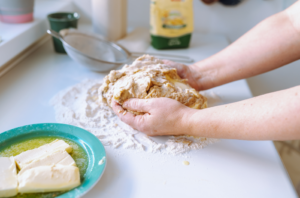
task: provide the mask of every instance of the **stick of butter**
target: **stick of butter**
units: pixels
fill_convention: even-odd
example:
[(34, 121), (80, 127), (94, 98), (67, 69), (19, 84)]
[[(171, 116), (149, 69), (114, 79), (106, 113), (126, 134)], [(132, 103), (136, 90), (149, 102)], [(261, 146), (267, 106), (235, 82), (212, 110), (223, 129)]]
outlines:
[(80, 176), (79, 169), (74, 166), (70, 166), (56, 165), (54, 166), (41, 166), (30, 169), (18, 176), (19, 187), (18, 190), (21, 193), (30, 193), (45, 192), (62, 191), (66, 191), (74, 188), (80, 185)]
[(42, 146), (38, 148), (30, 150), (23, 152), (15, 157), (16, 163), (20, 170), (33, 161), (42, 157), (49, 154), (59, 150), (64, 150), (68, 152), (69, 154), (72, 150), (72, 147), (64, 141), (62, 140), (58, 140), (58, 139), (48, 144)]
[(17, 174), (15, 161), (13, 157), (0, 157), (0, 197), (9, 197), (17, 195), (18, 191), (17, 190), (18, 183), (17, 178)]
[(58, 165), (71, 166), (76, 166), (76, 164), (74, 160), (66, 151), (62, 150), (57, 150), (59, 151), (54, 152), (33, 161), (27, 165), (23, 168), (21, 170), (19, 173), (19, 175), (24, 173), (27, 170), (40, 166), (50, 166), (60, 164)]

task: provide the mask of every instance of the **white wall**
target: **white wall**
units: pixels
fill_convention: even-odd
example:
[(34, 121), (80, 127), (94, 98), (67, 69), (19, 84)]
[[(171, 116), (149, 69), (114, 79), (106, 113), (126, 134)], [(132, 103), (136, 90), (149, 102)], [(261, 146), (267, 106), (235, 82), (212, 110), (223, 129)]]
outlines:
[[(209, 6), (204, 4), (199, 0), (194, 0), (194, 5), (195, 31), (207, 33), (220, 33), (224, 34), (232, 41), (239, 37), (259, 22), (269, 16), (281, 10), (283, 5), (282, 0), (246, 0), (237, 6), (235, 7), (226, 7), (219, 3), (214, 4)], [(128, 0), (128, 25), (132, 27), (142, 26), (145, 27), (149, 27), (150, 4), (150, 0)], [(73, 0), (78, 9), (85, 15), (90, 18), (91, 14), (91, 0)]]
[[(230, 42), (234, 41), (258, 23), (269, 16), (274, 14), (280, 11), (296, 0), (244, 0), (242, 3), (235, 7), (227, 7), (217, 3), (213, 5), (205, 5), (199, 0), (194, 0), (195, 31), (206, 33), (213, 33), (224, 34)], [(297, 75), (300, 71), (300, 61), (285, 67), (248, 79), (248, 83), (254, 95), (258, 95), (282, 89), (288, 88), (293, 86), (300, 85), (300, 79)], [(132, 27), (142, 26), (145, 27), (149, 27), (149, 14), (150, 0), (128, 0), (128, 25)], [(87, 20), (90, 20), (91, 6), (90, 0), (73, 0), (77, 8)]]

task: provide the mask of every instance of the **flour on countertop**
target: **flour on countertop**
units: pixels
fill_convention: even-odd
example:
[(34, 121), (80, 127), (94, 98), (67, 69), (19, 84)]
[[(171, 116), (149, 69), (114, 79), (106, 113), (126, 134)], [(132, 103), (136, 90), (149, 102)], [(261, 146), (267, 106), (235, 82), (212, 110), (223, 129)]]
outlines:
[[(57, 122), (77, 126), (85, 129), (95, 135), (102, 142), (104, 146), (111, 146), (114, 148), (121, 148), (154, 153), (159, 153), (175, 155), (185, 153), (191, 150), (200, 149), (219, 140), (211, 138), (199, 138), (183, 136), (150, 137), (136, 130), (124, 123), (118, 118), (110, 107), (98, 100), (98, 90), (103, 81), (99, 80), (87, 79), (87, 80), (61, 91), (51, 99), (50, 103), (54, 108)], [(200, 93), (207, 97), (209, 106), (211, 101), (215, 103), (220, 103), (221, 99), (217, 95), (210, 91), (205, 91)]]

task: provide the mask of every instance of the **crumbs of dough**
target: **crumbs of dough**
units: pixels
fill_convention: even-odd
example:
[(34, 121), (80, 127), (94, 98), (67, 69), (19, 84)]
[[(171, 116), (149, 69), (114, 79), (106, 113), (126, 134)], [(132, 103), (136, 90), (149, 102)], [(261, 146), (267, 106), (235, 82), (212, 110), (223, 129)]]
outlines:
[(180, 143), (186, 144), (190, 146), (193, 142), (193, 141), (188, 139), (184, 137), (180, 137), (176, 139), (175, 142)]
[(189, 165), (190, 165), (189, 161), (183, 161), (183, 164), (188, 166)]

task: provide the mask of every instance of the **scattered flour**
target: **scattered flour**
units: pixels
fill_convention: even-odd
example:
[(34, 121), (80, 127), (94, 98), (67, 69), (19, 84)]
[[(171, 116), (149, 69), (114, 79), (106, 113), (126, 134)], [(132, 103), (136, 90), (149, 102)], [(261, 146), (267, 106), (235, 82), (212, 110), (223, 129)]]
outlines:
[[(95, 135), (106, 146), (111, 146), (114, 148), (120, 148), (157, 153), (176, 155), (185, 153), (191, 150), (200, 149), (211, 143), (218, 141), (217, 139), (196, 137), (178, 136), (150, 137), (136, 130), (119, 120), (110, 107), (98, 100), (98, 88), (102, 85), (102, 80), (97, 80), (87, 79), (87, 80), (61, 91), (51, 99), (50, 103), (54, 108), (57, 122), (73, 125), (83, 128)], [(218, 103), (222, 100), (212, 92), (200, 92), (208, 98), (208, 103), (210, 106), (210, 101)]]

